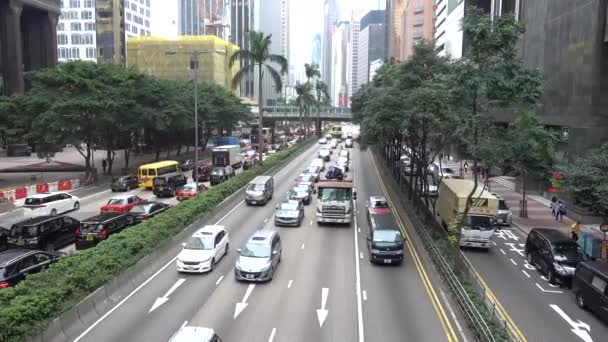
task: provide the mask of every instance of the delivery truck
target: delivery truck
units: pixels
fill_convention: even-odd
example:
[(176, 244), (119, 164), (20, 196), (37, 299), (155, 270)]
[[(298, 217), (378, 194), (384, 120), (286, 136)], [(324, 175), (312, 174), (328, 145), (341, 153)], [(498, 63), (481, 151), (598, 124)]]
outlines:
[(218, 137), (214, 139), (214, 146), (216, 147), (230, 145), (240, 145), (240, 138), (235, 136), (227, 136), (225, 137)]
[(238, 168), (242, 166), (242, 160), (240, 155), (241, 151), (240, 145), (225, 145), (212, 148), (212, 162), (213, 166), (231, 166), (234, 168)]
[[(460, 238), (459, 245), (462, 247), (490, 248), (498, 206), (498, 199), (485, 188), (483, 184), (479, 184), (477, 189), (472, 198), (472, 204), (460, 227)], [(467, 199), (473, 189), (474, 185), (473, 181), (464, 179), (443, 179), (440, 185), (437, 203), (437, 212), (440, 217), (441, 224), (447, 230), (449, 226), (461, 219), (466, 207)]]

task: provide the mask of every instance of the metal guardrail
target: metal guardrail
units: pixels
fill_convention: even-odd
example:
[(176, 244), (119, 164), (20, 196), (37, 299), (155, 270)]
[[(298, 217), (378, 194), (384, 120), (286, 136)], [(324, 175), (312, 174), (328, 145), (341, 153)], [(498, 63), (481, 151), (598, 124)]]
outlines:
[[(310, 118), (315, 118), (319, 116), (326, 119), (335, 119), (352, 120), (352, 114), (350, 108), (324, 107), (319, 108), (313, 107), (310, 110)], [(268, 106), (264, 108), (264, 117), (280, 117), (299, 118), (300, 114), (299, 108), (296, 106)]]
[[(458, 248), (450, 242), (447, 233), (436, 221), (432, 224), (426, 223), (421, 220), (421, 214), (414, 211), (413, 201), (409, 200), (407, 195), (398, 196), (398, 201), (407, 214), (417, 233), (423, 242), (437, 269), (444, 280), (458, 305), (478, 339), (485, 342), (506, 341), (497, 330), (503, 330), (509, 341), (522, 341), (519, 330), (502, 314), (500, 305), (489, 290), (471, 267)], [(387, 168), (381, 168), (381, 172), (391, 176), (398, 184), (394, 189), (398, 188), (403, 195), (409, 187), (405, 181), (410, 176), (405, 176), (393, 165), (385, 160)], [(488, 322), (475, 302), (480, 300), (483, 302), (488, 311), (501, 326)], [(472, 298), (468, 291), (475, 291), (480, 298)], [(424, 212), (428, 218), (434, 219), (431, 212)], [(382, 157), (382, 152), (377, 155)]]

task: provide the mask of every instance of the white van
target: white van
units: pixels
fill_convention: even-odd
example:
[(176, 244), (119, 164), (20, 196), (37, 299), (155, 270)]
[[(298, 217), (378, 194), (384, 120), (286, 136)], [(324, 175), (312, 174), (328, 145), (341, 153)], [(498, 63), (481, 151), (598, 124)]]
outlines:
[(40, 215), (49, 215), (53, 216), (74, 210), (80, 210), (80, 199), (77, 197), (65, 192), (50, 192), (48, 193), (42, 193), (30, 196), (26, 198), (22, 208), (29, 209), (31, 214)]

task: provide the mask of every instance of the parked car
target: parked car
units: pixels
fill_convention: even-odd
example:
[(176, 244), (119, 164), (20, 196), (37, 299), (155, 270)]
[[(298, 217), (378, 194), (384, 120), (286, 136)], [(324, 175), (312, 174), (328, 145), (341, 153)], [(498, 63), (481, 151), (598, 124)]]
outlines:
[(587, 257), (579, 245), (564, 233), (555, 229), (547, 228), (535, 228), (530, 231), (527, 237), (525, 245), (525, 253), (528, 263), (534, 266), (542, 273), (546, 274), (550, 283), (554, 284), (560, 282), (570, 286), (577, 265), (579, 262), (587, 260)]
[(315, 183), (319, 181), (320, 177), (320, 167), (316, 166), (310, 166), (306, 168), (303, 173), (311, 175)]
[(183, 245), (183, 249), (178, 255), (176, 261), (176, 265), (178, 272), (188, 272), (195, 273), (210, 272), (214, 270), (216, 264), (219, 260), (227, 255), (229, 248), (229, 235), (224, 226), (218, 225), (207, 225), (195, 232)]
[(597, 261), (587, 261), (578, 263), (573, 280), (572, 288), (575, 295), (576, 304), (582, 309), (588, 309), (597, 315), (604, 322), (608, 323), (608, 264)]
[(203, 165), (199, 165), (196, 172), (196, 169), (195, 171), (193, 168), (192, 175), (193, 180), (197, 177), (197, 173), (198, 171), (198, 181), (201, 182), (209, 181), (210, 179), (210, 174), (212, 169), (212, 165), (210, 164), (207, 164)]
[(331, 160), (330, 159), (331, 150), (327, 148), (321, 148), (318, 153), (318, 158), (320, 158), (327, 162)]
[(307, 185), (300, 185), (296, 186), (289, 192), (288, 197), (289, 200), (295, 200), (300, 201), (307, 205), (311, 203), (312, 199), (312, 189)]
[(182, 326), (171, 338), (168, 342), (194, 342), (192, 341), (201, 342), (222, 342), (222, 340), (216, 332), (212, 329), (204, 327), (196, 326)]
[(181, 162), (179, 167), (181, 171), (188, 171), (193, 169), (194, 167), (194, 161), (191, 159), (187, 159)]
[(175, 172), (155, 177), (153, 183), (153, 194), (159, 197), (174, 197), (178, 189), (188, 183), (188, 178), (182, 172)]
[(281, 259), (282, 249), (280, 237), (277, 231), (269, 229), (263, 229), (255, 232), (248, 240), (244, 247), (238, 250), (239, 254), (236, 261), (235, 270), (235, 279), (238, 281), (271, 281)]
[(160, 202), (145, 202), (147, 203), (140, 204), (133, 207), (129, 210), (129, 214), (134, 217), (135, 221), (143, 221), (147, 220), (152, 217), (163, 212), (172, 207), (172, 205)]
[(66, 253), (59, 253), (25, 249), (9, 249), (4, 251), (0, 252), (0, 288), (7, 288), (15, 285), (26, 278), (26, 276), (44, 271), (53, 263), (59, 260)]
[(280, 226), (294, 226), (299, 227), (304, 217), (304, 208), (302, 202), (295, 200), (286, 200), (279, 204), (276, 209), (275, 218), (275, 225)]
[(318, 143), (321, 144), (327, 144), (327, 139), (323, 137), (321, 138), (320, 138)]
[(353, 146), (353, 139), (351, 138), (347, 138), (345, 141), (345, 147), (348, 148), (352, 148)]
[(132, 175), (124, 175), (126, 176), (117, 177), (112, 179), (111, 186), (110, 185), (111, 189), (112, 192), (121, 191), (128, 191), (132, 189), (136, 189), (138, 186), (138, 179), (136, 176)]
[(310, 165), (312, 167), (318, 167), (320, 171), (324, 171), (325, 169), (325, 162), (324, 160), (320, 158), (317, 158), (313, 160)]
[(89, 218), (85, 219), (80, 222), (80, 228), (76, 230), (76, 240), (75, 247), (77, 250), (81, 250), (93, 247), (113, 234), (119, 232), (128, 227), (136, 223), (136, 219), (131, 215), (127, 213), (111, 212), (105, 212)]
[(335, 179), (339, 180), (343, 180), (344, 178), (344, 173), (342, 169), (341, 168), (332, 166), (332, 167), (329, 168), (325, 175), (326, 179), (331, 180), (335, 180)]
[(230, 166), (217, 166), (212, 169), (210, 179), (210, 183), (212, 186), (215, 185), (220, 184), (235, 176), (235, 172), (233, 168)]
[(30, 211), (29, 216), (36, 215), (56, 215), (68, 212), (74, 210), (80, 210), (80, 199), (77, 197), (68, 193), (62, 192), (49, 192), (47, 193), (42, 193), (33, 195), (26, 198), (23, 207), (24, 208)]
[(106, 204), (101, 207), (101, 212), (115, 212), (124, 213), (128, 211), (135, 206), (147, 202), (136, 195), (123, 195), (121, 196), (117, 196), (110, 199)]
[(79, 227), (79, 221), (69, 216), (54, 216), (46, 215), (30, 218), (13, 224), (7, 235), (7, 244), (19, 247), (23, 247), (53, 251), (57, 248), (70, 244), (74, 241), (74, 233)]

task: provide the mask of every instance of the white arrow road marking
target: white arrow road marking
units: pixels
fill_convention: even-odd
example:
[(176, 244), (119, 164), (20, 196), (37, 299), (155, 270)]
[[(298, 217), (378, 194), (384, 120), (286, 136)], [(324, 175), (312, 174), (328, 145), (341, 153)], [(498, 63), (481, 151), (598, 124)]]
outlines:
[(313, 225), (313, 220), (311, 220), (310, 223), (310, 225)]
[(510, 259), (511, 262), (516, 266), (517, 266), (517, 263), (512, 259)]
[(329, 288), (322, 288), (322, 299), (321, 308), (317, 310), (318, 320), (321, 328), (326, 319), (328, 314), (328, 310), (326, 309), (327, 299), (329, 291)]
[(273, 328), (271, 332), (270, 336), (268, 340), (268, 342), (273, 342), (275, 334), (276, 334), (276, 328)]
[(301, 246), (302, 251), (305, 247), (305, 246), (304, 242)]
[(548, 278), (545, 276), (541, 275), (540, 278), (548, 282), (548, 284), (550, 287), (557, 288), (560, 286), (555, 284), (550, 283)]
[(522, 270), (523, 273), (529, 278), (530, 278), (530, 275), (524, 270)]
[(247, 307), (247, 300), (248, 298), (251, 294), (255, 286), (255, 284), (250, 284), (247, 289), (242, 301), (240, 303), (236, 303), (234, 315), (234, 319), (236, 319), (241, 312)]
[(293, 281), (294, 280), (289, 280), (287, 287), (287, 288), (291, 288)]
[(576, 322), (569, 317), (560, 307), (554, 304), (550, 304), (550, 307), (556, 311), (572, 328), (571, 331), (581, 339), (586, 342), (593, 342), (592, 338), (590, 335), (590, 331), (591, 329), (589, 325), (579, 320)]
[(169, 300), (169, 296), (180, 286), (187, 280), (184, 278), (179, 278), (165, 294), (163, 297), (158, 297), (153, 304), (149, 311), (149, 313), (150, 313), (156, 309), (161, 306)]
[(360, 255), (360, 259), (363, 259), (364, 257), (363, 253), (361, 251), (359, 257)]
[(363, 300), (366, 301), (367, 301), (367, 293), (364, 289), (362, 292)]
[(501, 247), (500, 251), (505, 255), (506, 255), (506, 253)]
[(543, 292), (548, 293), (563, 293), (563, 291), (547, 290), (546, 290), (543, 288), (537, 283), (535, 283), (538, 288)]
[(218, 284), (223, 280), (224, 276), (222, 276), (224, 275), (220, 276), (218, 280), (216, 281), (216, 285), (220, 285)]

